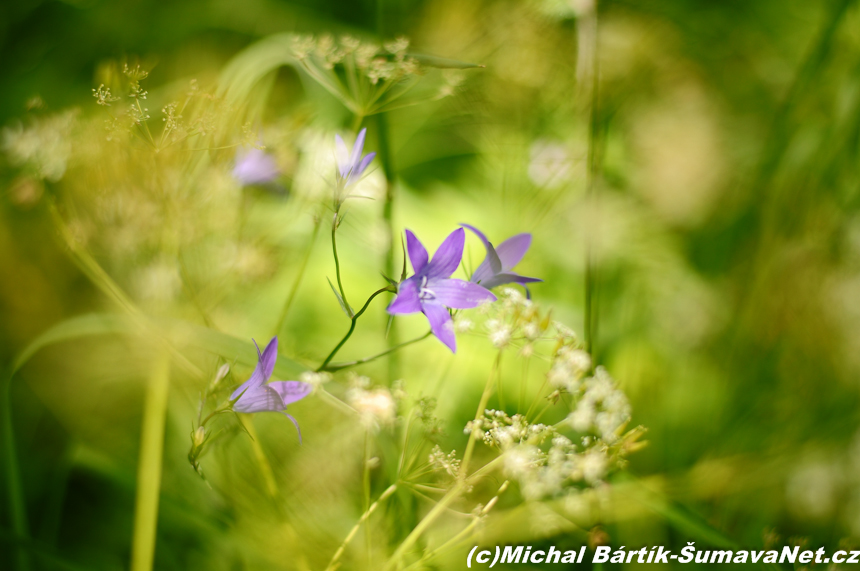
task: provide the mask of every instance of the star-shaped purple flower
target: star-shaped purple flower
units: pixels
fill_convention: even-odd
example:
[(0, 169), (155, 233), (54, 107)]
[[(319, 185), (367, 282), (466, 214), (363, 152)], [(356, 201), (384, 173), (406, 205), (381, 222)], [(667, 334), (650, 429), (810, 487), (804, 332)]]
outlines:
[(363, 156), (362, 155), (366, 134), (366, 128), (360, 131), (355, 141), (351, 154), (340, 135), (335, 135), (336, 145), (336, 151), (337, 173), (338, 183), (341, 188), (345, 188), (353, 184), (358, 181), (375, 156), (375, 151)]
[(258, 148), (251, 148), (250, 150), (244, 151), (240, 151), (237, 155), (235, 165), (232, 172), (234, 177), (243, 185), (253, 185), (257, 184), (262, 185), (275, 181), (280, 174), (273, 157), (269, 154)]
[(298, 381), (278, 381), (268, 382), (273, 372), (277, 357), (277, 337), (273, 337), (261, 354), (257, 346), (258, 358), (258, 363), (250, 378), (233, 392), (230, 398), (233, 402), (232, 411), (244, 413), (267, 412), (280, 412), (289, 418), (296, 427), (301, 443), (301, 433), (297, 420), (286, 412), (287, 405), (302, 399), (310, 393), (312, 388), (309, 384)]
[(473, 226), (466, 224), (460, 224), (477, 235), (483, 243), (486, 249), (486, 257), (473, 274), (470, 281), (489, 289), (508, 283), (516, 283), (523, 286), (530, 297), (530, 292), (525, 284), (544, 281), (536, 278), (522, 276), (510, 270), (524, 257), (530, 246), (532, 237), (530, 233), (523, 233), (510, 237), (495, 248), (483, 233)]
[(496, 297), (482, 286), (462, 280), (449, 278), (458, 267), (462, 257), (465, 239), (465, 231), (461, 228), (451, 233), (437, 250), (432, 260), (428, 262), (428, 252), (417, 238), (410, 230), (406, 230), (407, 246), (408, 253), (415, 274), (401, 283), (398, 288), (397, 296), (387, 309), (390, 314), (403, 314), (423, 312), (429, 321), (433, 334), (454, 352), (456, 352), (456, 342), (450, 314), (446, 308), (461, 309), (473, 308), (485, 302), (495, 301)]

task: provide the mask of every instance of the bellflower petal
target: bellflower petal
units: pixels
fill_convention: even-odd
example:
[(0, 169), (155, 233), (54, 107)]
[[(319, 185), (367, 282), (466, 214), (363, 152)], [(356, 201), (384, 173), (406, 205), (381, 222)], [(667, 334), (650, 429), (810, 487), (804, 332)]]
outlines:
[(298, 435), (299, 444), (302, 444), (302, 434), (297, 420), (291, 415), (284, 411), (281, 411), (281, 415), (282, 414), (292, 421), (297, 431)]
[(355, 168), (360, 162), (365, 140), (366, 134), (366, 128), (363, 128), (359, 133), (355, 141), (350, 159), (350, 164)]
[(501, 272), (481, 282), (481, 286), (491, 289), (504, 284), (511, 283), (516, 283), (521, 285), (529, 283), (541, 282), (544, 280), (524, 276), (511, 272)]
[(496, 252), (502, 264), (502, 271), (507, 272), (519, 263), (526, 253), (530, 246), (532, 238), (531, 234), (527, 233), (522, 233), (511, 237), (503, 242), (496, 248)]
[(308, 395), (312, 389), (311, 385), (298, 381), (275, 381), (267, 384), (274, 370), (277, 358), (277, 350), (278, 342), (275, 336), (261, 353), (257, 346), (258, 358), (258, 363), (250, 378), (232, 393), (231, 400), (235, 401), (232, 405), (232, 411), (242, 413), (271, 412), (280, 412), (286, 415), (296, 426), (299, 431), (299, 440), (301, 443), (301, 434), (296, 419), (285, 412), (287, 405), (297, 401)]
[(460, 225), (468, 229), (478, 236), (485, 246), (486, 252), (486, 257), (475, 271), (472, 277), (473, 282), (481, 282), (494, 274), (502, 271), (502, 264), (496, 251), (492, 244), (482, 232), (476, 228), (467, 224), (461, 223)]
[(430, 324), (433, 334), (449, 348), (452, 352), (456, 353), (456, 341), (451, 317), (446, 308), (438, 302), (426, 301), (422, 305), (422, 309)]
[(349, 160), (350, 156), (347, 146), (340, 135), (336, 133), (335, 138), (335, 156), (338, 170), (342, 178), (346, 178), (349, 173), (350, 164)]
[(429, 278), (448, 278), (457, 268), (461, 262), (465, 240), (465, 232), (462, 228), (458, 228), (447, 237), (436, 251), (432, 259), (422, 273)]
[(283, 410), (285, 406), (278, 392), (267, 385), (263, 385), (245, 391), (239, 399), (233, 404), (233, 410), (237, 412), (247, 413), (266, 412), (275, 412)]
[(406, 235), (407, 251), (415, 273), (420, 274), (427, 264), (429, 259), (428, 253), (425, 247), (409, 229), (405, 231)]
[(348, 149), (345, 143), (340, 135), (335, 135), (335, 151), (337, 167), (337, 174), (338, 184), (345, 188), (357, 182), (363, 173), (376, 155), (376, 153), (369, 153), (362, 158), (362, 154), (366, 136), (366, 128), (360, 131), (356, 139), (351, 152)]
[[(261, 354), (257, 346), (258, 358), (258, 363), (250, 378), (232, 393), (231, 400), (235, 399), (244, 392), (248, 392), (262, 385), (268, 381), (272, 375), (277, 357), (277, 348), (278, 344), (277, 337), (274, 336)], [(256, 347), (256, 340), (254, 342)]]
[(355, 173), (354, 172), (354, 176), (359, 177), (361, 176), (375, 157), (377, 153), (371, 152), (366, 155), (361, 161), (358, 166)]
[(467, 309), (476, 307), (482, 303), (496, 301), (496, 296), (480, 285), (473, 283), (457, 279), (442, 279), (435, 280), (429, 285), (435, 295), (435, 301), (447, 307), (458, 309)]
[(272, 381), (266, 386), (277, 392), (281, 399), (283, 404), (282, 410), (288, 405), (305, 397), (311, 392), (312, 388), (310, 384), (298, 381)]
[(530, 246), (532, 237), (527, 233), (517, 234), (503, 242), (495, 249), (484, 234), (477, 229), (467, 224), (460, 224), (475, 233), (484, 244), (487, 251), (487, 256), (475, 271), (470, 279), (471, 282), (479, 284), (485, 288), (490, 289), (508, 283), (516, 283), (523, 286), (530, 298), (530, 292), (524, 284), (543, 281), (539, 279), (521, 276), (510, 270), (523, 258)]
[(421, 303), (419, 295), (419, 285), (414, 275), (400, 284), (397, 295), (387, 309), (388, 313), (393, 314), (404, 314), (413, 313), (421, 311)]

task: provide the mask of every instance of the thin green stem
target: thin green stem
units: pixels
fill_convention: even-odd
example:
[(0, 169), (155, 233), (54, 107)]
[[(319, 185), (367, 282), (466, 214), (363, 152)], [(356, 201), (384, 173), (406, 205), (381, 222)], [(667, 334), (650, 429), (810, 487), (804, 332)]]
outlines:
[[(500, 364), (502, 352), (500, 350), (494, 362), (489, 375), (475, 415), (476, 421), (483, 416), (485, 410), (492, 391), (493, 383)], [(461, 465), (459, 475), (461, 482), (465, 477), (474, 449), (478, 433), (477, 429), (473, 429), (470, 434)]]
[(351, 336), (355, 328), (357, 320), (366, 310), (374, 298), (380, 294), (386, 292), (394, 292), (391, 286), (387, 286), (374, 292), (367, 300), (361, 309), (351, 317), (351, 323), (348, 332), (326, 358), (322, 364), (318, 367), (317, 371), (327, 370), (327, 366), (332, 359)]
[(273, 334), (277, 335), (282, 329), (301, 283), (315, 244), (320, 227), (322, 223), (322, 217), (318, 217), (314, 225), (314, 227), (307, 249), (301, 263), (296, 277), (283, 307)]
[(337, 568), (337, 564), (344, 552), (346, 547), (354, 537), (360, 528), (368, 519), (377, 508), (379, 504), (383, 502), (395, 492), (397, 488), (396, 484), (393, 484), (382, 493), (375, 503), (371, 504), (362, 515), (359, 520), (350, 531), (340, 546), (339, 546), (326, 569), (326, 571), (332, 571)]
[(421, 567), (422, 565), (450, 547), (455, 545), (470, 535), (481, 520), (481, 516), (484, 516), (489, 513), (498, 501), (500, 495), (507, 489), (508, 481), (506, 480), (499, 488), (496, 495), (488, 501), (477, 517), (473, 517), (471, 522), (461, 531), (437, 547), (426, 553), (417, 561), (407, 567), (405, 571), (415, 568)]
[(332, 242), (332, 248), (336, 269), (336, 278), (343, 305), (350, 318), (354, 317), (352, 310), (346, 298), (344, 289), (342, 283), (340, 269), (339, 259), (337, 251), (336, 234), (338, 223), (338, 212), (335, 212), (332, 224), (331, 238)]
[[(376, 115), (378, 133), (379, 155), (386, 181), (386, 191), (382, 214), (388, 241), (384, 262), (383, 271), (384, 275), (393, 276), (395, 271), (394, 262), (395, 242), (396, 242), (393, 217), (395, 194), (395, 171), (389, 137), (387, 116), (384, 112)], [(397, 322), (393, 320), (387, 334), (387, 342), (391, 348), (398, 346), (398, 337)], [(399, 362), (393, 354), (389, 361), (389, 377), (393, 379), (398, 377)]]
[(447, 508), (469, 485), (494, 468), (500, 463), (503, 457), (499, 456), (485, 465), (470, 476), (464, 479), (458, 479), (449, 491), (427, 514), (396, 549), (385, 568), (390, 569), (394, 568), (403, 556), (415, 543), (418, 539)]
[[(369, 511), (371, 486), (370, 483), (370, 433), (369, 429), (365, 429), (364, 455), (363, 476), (364, 510), (365, 512)], [(371, 534), (369, 528), (365, 530), (365, 538), (368, 568), (372, 568), (371, 553)]]
[(162, 465), (164, 441), (164, 433), (169, 383), (169, 357), (163, 350), (157, 358), (148, 384), (145, 398), (140, 452), (137, 476), (137, 486), (131, 561), (131, 571), (149, 571), (153, 568)]
[(0, 403), (2, 414), (2, 426), (4, 441), (4, 453), (6, 469), (7, 490), (11, 510), (13, 531), (17, 540), (17, 562), (19, 571), (29, 569), (29, 558), (21, 543), (29, 540), (29, 528), (17, 455), (12, 418), (11, 393), (11, 382), (15, 368), (10, 368), (9, 372), (3, 376), (3, 384), (0, 388)]
[[(588, 109), (589, 117), (589, 135), (588, 142), (586, 194), (595, 207), (596, 186), (599, 175), (599, 159), (597, 149), (599, 133), (599, 93), (597, 43), (597, 8), (596, 3), (593, 12), (583, 21), (583, 25), (589, 26), (590, 38), (588, 47), (590, 59), (589, 66), (590, 77), (584, 78), (590, 81), (590, 100)], [(596, 271), (594, 266), (593, 241), (589, 239), (586, 245), (584, 328), (585, 350), (594, 357), (595, 353), (597, 320), (596, 295)]]
[(333, 372), (366, 363), (378, 359), (402, 348), (425, 339), (429, 337), (433, 331), (429, 331), (423, 335), (399, 344), (386, 350), (371, 356), (365, 358), (352, 361), (332, 364), (320, 369), (326, 371)]

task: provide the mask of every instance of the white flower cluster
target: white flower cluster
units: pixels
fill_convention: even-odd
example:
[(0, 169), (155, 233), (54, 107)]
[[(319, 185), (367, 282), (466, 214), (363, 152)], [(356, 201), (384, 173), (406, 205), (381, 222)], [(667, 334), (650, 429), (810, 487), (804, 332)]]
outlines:
[(464, 432), (468, 434), (475, 430), (479, 431), (485, 444), (506, 450), (515, 445), (526, 442), (541, 441), (555, 432), (552, 428), (542, 424), (530, 424), (522, 414), (516, 414), (510, 418), (504, 411), (489, 410), (485, 411), (484, 417), (471, 421), (467, 424)]
[(355, 375), (351, 382), (352, 386), (347, 393), (347, 401), (361, 416), (362, 421), (367, 427), (376, 429), (380, 426), (391, 426), (396, 419), (397, 406), (391, 392), (385, 387), (370, 388), (370, 381), (368, 377)]
[(434, 470), (439, 471), (444, 471), (449, 475), (454, 478), (458, 477), (461, 461), (456, 456), (456, 451), (454, 450), (447, 454), (443, 452), (439, 445), (435, 445), (429, 456), (429, 461)]
[(310, 36), (301, 36), (296, 38), (293, 45), (294, 56), (306, 65), (317, 66), (330, 71), (341, 63), (347, 70), (356, 69), (375, 85), (381, 81), (397, 81), (419, 73), (420, 69), (417, 60), (408, 56), (406, 52), (410, 42), (405, 38), (399, 38), (380, 47), (376, 44), (363, 42), (351, 36), (343, 36), (338, 41), (328, 34), (317, 38)]
[(547, 376), (549, 384), (557, 389), (562, 389), (568, 392), (576, 392), (579, 388), (583, 377), (591, 368), (592, 363), (590, 355), (583, 350), (571, 345), (563, 345), (556, 353)]
[(55, 182), (61, 179), (65, 173), (68, 161), (72, 151), (71, 136), (78, 114), (77, 110), (71, 110), (32, 121), (28, 126), (18, 125), (4, 129), (2, 133), (2, 147), (13, 165), (25, 167), (38, 178)]
[(620, 437), (618, 433), (629, 421), (631, 417), (631, 409), (627, 398), (623, 391), (618, 389), (613, 379), (603, 367), (597, 367), (594, 376), (586, 379), (582, 386), (583, 392), (577, 403), (576, 409), (568, 416), (567, 421), (574, 430), (581, 433), (596, 433), (604, 442), (613, 443)]
[[(555, 495), (564, 491), (601, 482), (611, 470), (623, 465), (627, 454), (643, 446), (638, 440), (645, 432), (640, 426), (623, 434), (624, 428), (631, 419), (631, 409), (627, 398), (604, 368), (598, 366), (590, 376), (593, 365), (591, 356), (583, 350), (574, 332), (562, 324), (551, 320), (550, 315), (541, 313), (539, 307), (514, 288), (504, 288), (499, 295), (499, 302), (481, 309), (488, 317), (485, 324), (489, 340), (500, 349), (510, 346), (518, 347), (521, 356), (529, 358), (551, 342), (552, 350), (546, 357), (550, 363), (546, 383), (553, 389), (546, 399), (557, 404), (563, 394), (571, 394), (574, 403), (567, 419), (553, 426), (532, 422), (522, 414), (509, 415), (503, 411), (486, 410), (483, 416), (466, 424), (465, 433), (479, 435), (485, 444), (499, 449), (503, 455), (504, 469), (507, 476), (518, 481), (524, 498), (533, 499)], [(578, 433), (576, 437), (564, 435), (561, 431)]]
[[(520, 346), (522, 356), (531, 356), (534, 352), (534, 343), (540, 340), (551, 340), (564, 334), (556, 328), (549, 315), (542, 315), (538, 306), (528, 299), (518, 290), (512, 287), (502, 288), (497, 303), (481, 305), (481, 312), (489, 314), (485, 324), (488, 337), (493, 345), (500, 349), (513, 345)], [(551, 334), (555, 328), (555, 337)]]
[(581, 445), (576, 444), (551, 426), (536, 423), (531, 425), (522, 414), (510, 416), (501, 411), (487, 410), (484, 417), (467, 424), (466, 433), (477, 430), (487, 445), (498, 447), (504, 454), (504, 469), (506, 476), (518, 481), (523, 495), (529, 500), (557, 494), (569, 484), (581, 482), (591, 485), (600, 481), (619, 458), (618, 451), (611, 448), (601, 439), (584, 438)]

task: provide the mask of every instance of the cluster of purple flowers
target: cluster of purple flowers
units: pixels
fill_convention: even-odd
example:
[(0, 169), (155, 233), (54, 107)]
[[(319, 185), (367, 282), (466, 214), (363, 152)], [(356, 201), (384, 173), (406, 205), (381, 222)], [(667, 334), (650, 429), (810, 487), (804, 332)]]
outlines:
[(461, 224), (476, 234), (482, 241), (486, 250), (486, 256), (469, 281), (449, 278), (461, 263), (465, 240), (465, 232), (462, 227), (454, 231), (446, 238), (430, 260), (426, 248), (410, 230), (406, 230), (407, 250), (415, 274), (399, 284), (397, 296), (387, 309), (390, 314), (405, 314), (421, 312), (427, 317), (434, 335), (455, 353), (456, 347), (452, 318), (449, 309), (469, 309), (497, 299), (490, 289), (508, 283), (518, 283), (522, 285), (542, 280), (518, 275), (510, 270), (522, 259), (531, 244), (531, 234), (520, 234), (506, 240), (496, 249), (483, 233), (469, 225)]
[[(433, 334), (452, 351), (457, 352), (451, 310), (470, 309), (497, 299), (490, 289), (513, 282), (529, 291), (526, 284), (543, 280), (519, 275), (511, 270), (525, 255), (531, 244), (531, 234), (525, 233), (512, 236), (495, 247), (481, 231), (469, 224), (461, 224), (462, 228), (456, 229), (444, 240), (431, 259), (425, 247), (412, 231), (406, 229), (407, 250), (414, 274), (398, 284), (396, 297), (386, 310), (392, 315), (422, 312), (427, 317)], [(251, 377), (231, 394), (232, 410), (243, 413), (266, 412), (280, 412), (292, 421), (301, 435), (297, 420), (285, 411), (287, 406), (307, 396), (312, 388), (309, 384), (298, 381), (270, 381), (277, 357), (277, 340), (275, 336), (258, 356), (258, 363)], [(336, 135), (337, 187), (342, 190), (358, 181), (375, 156), (375, 152), (362, 155), (367, 130), (363, 128), (356, 138), (351, 154), (340, 135)], [(256, 149), (239, 156), (233, 173), (243, 184), (257, 184), (273, 181), (278, 172), (271, 157)], [(481, 239), (487, 255), (468, 281), (450, 277), (461, 263), (465, 242), (465, 227)]]

